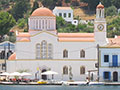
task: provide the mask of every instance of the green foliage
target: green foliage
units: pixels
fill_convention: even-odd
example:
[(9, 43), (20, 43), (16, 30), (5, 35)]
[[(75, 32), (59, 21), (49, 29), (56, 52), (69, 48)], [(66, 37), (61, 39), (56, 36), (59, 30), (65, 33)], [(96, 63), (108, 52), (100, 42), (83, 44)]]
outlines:
[(65, 20), (61, 17), (56, 16), (56, 22), (57, 26), (56, 24), (56, 29), (58, 29), (65, 25), (66, 21), (65, 23)]
[(113, 5), (118, 8), (120, 8), (120, 0), (110, 0), (112, 4)]
[(118, 8), (120, 8), (120, 0), (101, 0), (102, 3), (105, 7), (109, 7), (113, 5), (114, 6)]
[(106, 7), (110, 7), (112, 5), (111, 0), (101, 0), (101, 3)]
[(108, 34), (107, 32), (109, 38), (110, 37), (114, 37), (116, 35), (120, 35), (120, 16), (118, 16), (118, 17), (112, 20), (112, 22), (108, 22), (108, 27), (107, 25)]
[(105, 9), (105, 14), (106, 16), (110, 16), (117, 15), (117, 8), (115, 6), (111, 6)]
[(12, 28), (15, 24), (16, 23), (14, 17), (13, 19), (12, 15), (7, 12), (0, 12), (0, 35), (2, 36), (8, 33), (11, 27)]
[(15, 2), (15, 0), (0, 0), (0, 10), (5, 10), (3, 9), (9, 8), (11, 2)]
[(28, 32), (28, 29), (24, 29), (24, 32)]
[(15, 4), (10, 12), (16, 20), (17, 20), (24, 17), (24, 12), (25, 14), (28, 10), (30, 6), (30, 3), (27, 2), (30, 0), (15, 0), (17, 1), (16, 4)]
[(88, 3), (88, 8), (91, 10), (95, 10), (97, 5), (99, 4), (100, 0), (79, 0), (82, 2)]
[(37, 1), (35, 1), (32, 8), (32, 12), (31, 13), (36, 9), (39, 8), (39, 5)]
[(72, 4), (70, 5), (75, 6), (79, 6), (79, 4), (77, 0), (74, 1), (70, 3)]
[(22, 29), (23, 28), (24, 28), (26, 23), (24, 18), (20, 19), (18, 21), (18, 27)]
[(57, 0), (41, 0), (42, 3), (44, 7), (49, 7), (47, 8), (53, 9), (56, 5)]
[(70, 3), (72, 1), (70, 0), (65, 0), (65, 3)]
[(90, 28), (89, 25), (83, 24), (78, 24), (77, 26), (70, 24), (72, 23), (67, 23), (62, 17), (58, 17), (57, 15), (56, 19), (57, 27), (58, 32), (60, 32), (64, 33), (62, 32), (66, 33), (79, 32), (89, 32), (89, 33), (93, 32), (93, 24), (89, 24), (92, 26)]

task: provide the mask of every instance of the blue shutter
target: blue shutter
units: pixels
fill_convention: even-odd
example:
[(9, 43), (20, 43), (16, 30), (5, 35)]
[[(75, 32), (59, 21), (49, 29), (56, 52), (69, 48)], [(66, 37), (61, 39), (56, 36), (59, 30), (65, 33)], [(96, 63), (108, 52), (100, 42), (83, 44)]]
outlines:
[(107, 79), (111, 80), (111, 72), (109, 72), (109, 78)]
[(105, 72), (103, 72), (103, 79), (105, 79)]
[(111, 56), (113, 57), (113, 61), (112, 59), (113, 63), (113, 66), (116, 66), (114, 67), (118, 66), (118, 56), (116, 55)]

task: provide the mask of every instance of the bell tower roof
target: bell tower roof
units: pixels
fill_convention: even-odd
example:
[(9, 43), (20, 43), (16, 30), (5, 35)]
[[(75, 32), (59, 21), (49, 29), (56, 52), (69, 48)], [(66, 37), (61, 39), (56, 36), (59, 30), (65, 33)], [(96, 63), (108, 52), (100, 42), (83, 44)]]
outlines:
[(97, 8), (104, 8), (104, 5), (101, 4), (101, 1), (98, 6), (97, 4)]

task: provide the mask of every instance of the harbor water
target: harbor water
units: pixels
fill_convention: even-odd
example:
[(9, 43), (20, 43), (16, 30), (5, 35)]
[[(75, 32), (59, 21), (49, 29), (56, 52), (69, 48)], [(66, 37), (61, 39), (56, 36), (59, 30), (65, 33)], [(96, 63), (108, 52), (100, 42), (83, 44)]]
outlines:
[(22, 86), (24, 85), (0, 85), (0, 90), (120, 90), (120, 86), (101, 86), (103, 85), (95, 86), (58, 86), (50, 85), (52, 86), (48, 85), (49, 86), (43, 85), (38, 85), (40, 86), (36, 85), (31, 85), (33, 86), (27, 85)]

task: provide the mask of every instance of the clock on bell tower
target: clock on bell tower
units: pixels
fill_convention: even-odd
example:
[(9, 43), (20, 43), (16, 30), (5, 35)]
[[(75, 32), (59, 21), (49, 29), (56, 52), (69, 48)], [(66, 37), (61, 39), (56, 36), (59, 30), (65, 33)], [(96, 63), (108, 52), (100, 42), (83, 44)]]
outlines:
[(106, 42), (106, 20), (104, 16), (104, 7), (100, 2), (96, 9), (96, 18), (94, 22), (94, 35), (96, 42)]

